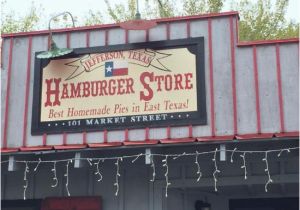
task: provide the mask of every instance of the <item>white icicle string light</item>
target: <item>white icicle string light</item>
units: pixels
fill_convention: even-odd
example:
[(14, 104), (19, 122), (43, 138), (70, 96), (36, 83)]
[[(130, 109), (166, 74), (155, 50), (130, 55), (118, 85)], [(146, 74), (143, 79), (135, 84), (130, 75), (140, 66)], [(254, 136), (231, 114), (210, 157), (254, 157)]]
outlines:
[(234, 148), (234, 150), (232, 152), (231, 157), (231, 161), (229, 162), (233, 163), (233, 156), (235, 152), (237, 149), (238, 148)]
[(279, 152), (278, 157), (280, 157), (282, 153), (282, 152), (287, 151), (287, 153), (290, 153), (290, 149), (283, 149)]
[(195, 159), (195, 163), (197, 167), (197, 176), (198, 174), (197, 182), (199, 182), (202, 176), (200, 165), (198, 161), (199, 152), (197, 150), (196, 152)]
[(53, 164), (53, 168), (50, 170), (52, 171), (54, 176), (53, 179), (55, 182), (53, 185), (51, 185), (52, 188), (57, 187), (58, 183), (58, 180), (56, 170), (56, 160)]
[(97, 163), (94, 163), (95, 166), (96, 164), (96, 168), (97, 172), (96, 170), (95, 175), (99, 175), (99, 179), (97, 180), (98, 182), (102, 181), (103, 177), (103, 176), (100, 171), (99, 168), (100, 161), (102, 160), (103, 163), (105, 161), (103, 159), (99, 159)]
[(218, 170), (217, 164), (216, 155), (218, 151), (217, 147), (214, 153), (214, 158), (211, 160), (214, 162), (215, 170), (213, 173), (214, 181), (215, 188), (215, 192), (216, 192), (218, 191), (217, 186), (217, 178), (216, 174), (221, 172), (219, 171), (221, 170)]
[(267, 172), (268, 180), (266, 184), (265, 185), (265, 192), (268, 192), (268, 185), (274, 181), (271, 179), (269, 168), (268, 161), (268, 153), (266, 150), (265, 155), (266, 156), (262, 159), (265, 163), (266, 165), (265, 172)]
[[(153, 179), (149, 181), (154, 181), (155, 177), (155, 164), (153, 160), (155, 156), (160, 157), (165, 157), (163, 166), (166, 167), (166, 175), (165, 173), (167, 183), (166, 188), (166, 195), (167, 197), (167, 192), (168, 186), (172, 183), (169, 183), (168, 172), (168, 166), (167, 161), (168, 157), (174, 157), (189, 156), (204, 155), (208, 155), (214, 153), (214, 159), (213, 159), (215, 166), (215, 170), (213, 174), (213, 177), (215, 181), (215, 191), (217, 191), (216, 185), (217, 183), (217, 173), (221, 173), (220, 172), (217, 167), (216, 153), (221, 151), (216, 148), (216, 150), (210, 151), (189, 153), (173, 154), (162, 154), (158, 153), (149, 155), (152, 157), (151, 166), (153, 169)], [(241, 150), (237, 150), (237, 147), (232, 150), (227, 150), (228, 152), (232, 152), (231, 157), (231, 162), (233, 162), (233, 157), (234, 153), (242, 153), (257, 154), (264, 153), (266, 158), (261, 159), (265, 162), (266, 166), (265, 172), (267, 173), (268, 179), (265, 185), (265, 191), (268, 192), (268, 185), (273, 182), (270, 175), (268, 160), (268, 153), (278, 153), (277, 156), (280, 157), (283, 152), (289, 153), (293, 150), (299, 150), (300, 147), (293, 147), (277, 149), (269, 150), (254, 150), (250, 151), (250, 150), (245, 151)], [(58, 186), (58, 181), (56, 173), (56, 163), (63, 162), (67, 162), (67, 167), (71, 161), (72, 164), (72, 160), (75, 160), (75, 158), (68, 158), (70, 159), (46, 160), (42, 161), (41, 159), (35, 160), (13, 160), (13, 162), (18, 163), (24, 163), (28, 165), (25, 168), (24, 175), (24, 180), (26, 181), (24, 187), (24, 199), (28, 185), (27, 181), (27, 176), (25, 173), (29, 172), (28, 164), (37, 163), (35, 168), (37, 171), (39, 164), (44, 163), (52, 163), (54, 168), (50, 170), (53, 172), (53, 180), (56, 182), (50, 187), (54, 187)], [(119, 156), (115, 157), (111, 157), (93, 158), (95, 159), (89, 158), (80, 158), (80, 160), (87, 160), (85, 161), (94, 160), (103, 160), (101, 161), (110, 160), (117, 160), (118, 162), (124, 158), (136, 158), (141, 156), (141, 154), (144, 155), (145, 156), (150, 154), (140, 153), (140, 154)], [(67, 180), (66, 186), (69, 196), (68, 185), (68, 166), (67, 168)], [(0, 162), (1, 164), (10, 162), (9, 160), (5, 160)], [(244, 162), (245, 167), (247, 162)], [(246, 173), (246, 168), (245, 171)]]
[(244, 169), (244, 178), (246, 181), (247, 177), (247, 172), (246, 161), (245, 157), (246, 153), (245, 151), (242, 155), (239, 156), (243, 159), (243, 166), (242, 164), (241, 168)]
[(24, 177), (24, 181), (25, 183), (23, 187), (24, 188), (23, 195), (23, 199), (26, 200), (26, 191), (28, 187), (28, 184), (27, 173), (29, 173), (29, 170), (28, 163), (26, 160), (25, 162)]
[(154, 155), (153, 157), (150, 153), (149, 157), (150, 155), (151, 163), (151, 167), (153, 172), (152, 173), (152, 179), (149, 181), (154, 182), (155, 181), (156, 171), (155, 172), (155, 168)]
[(117, 196), (119, 191), (119, 177), (121, 176), (119, 172), (119, 161), (123, 161), (124, 160), (120, 157), (118, 157), (116, 163), (115, 163), (117, 171), (116, 169), (116, 182), (113, 184), (117, 187), (116, 188), (115, 196)]
[(168, 161), (168, 156), (170, 155), (165, 155), (165, 159), (162, 160), (163, 164), (163, 168), (164, 167), (166, 168), (165, 177), (166, 182), (165, 191), (165, 197), (168, 197), (168, 189), (169, 185), (171, 185), (171, 183), (169, 181), (168, 172), (169, 174)]
[(93, 162), (92, 164), (93, 159), (92, 158), (88, 158), (86, 159), (91, 167), (92, 165), (93, 167)]
[(143, 155), (145, 154), (141, 153), (137, 155), (135, 159), (132, 160), (132, 164), (133, 163), (139, 159), (142, 155)]
[(183, 154), (175, 155), (177, 156), (173, 157), (173, 160), (175, 160), (183, 156), (186, 156), (187, 155), (186, 152), (181, 153)]
[(39, 166), (42, 161), (41, 162), (41, 158), (39, 158), (39, 161), (34, 169), (34, 172), (36, 172)]
[(68, 160), (66, 166), (66, 174), (64, 175), (66, 178), (66, 185), (65, 183), (66, 189), (68, 196), (70, 196), (69, 187), (68, 189), (69, 181), (69, 167), (70, 161), (72, 164), (72, 160)]

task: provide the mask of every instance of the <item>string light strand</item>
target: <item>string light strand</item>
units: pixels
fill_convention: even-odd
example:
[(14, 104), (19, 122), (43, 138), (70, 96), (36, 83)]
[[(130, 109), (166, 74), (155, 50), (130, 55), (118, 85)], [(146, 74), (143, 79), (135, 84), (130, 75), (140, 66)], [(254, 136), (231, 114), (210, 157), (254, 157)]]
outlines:
[[(233, 163), (233, 156), (235, 152), (237, 149), (238, 148), (234, 148), (234, 150), (232, 152), (231, 157), (231, 161), (229, 162)], [(229, 151), (229, 150), (228, 149), (228, 151)]]
[(211, 160), (214, 162), (215, 170), (213, 173), (214, 183), (215, 188), (215, 192), (216, 192), (218, 191), (217, 186), (217, 180), (218, 182), (217, 177), (217, 173), (220, 173), (220, 169), (219, 171), (217, 165), (216, 155), (218, 151), (217, 147), (214, 153), (214, 158)]
[(166, 168), (165, 177), (166, 182), (165, 191), (165, 197), (168, 197), (168, 189), (169, 185), (171, 185), (171, 183), (169, 181), (168, 172), (169, 174), (168, 160), (168, 156), (170, 155), (165, 155), (165, 159), (162, 160), (163, 164), (163, 168), (164, 167)]
[(271, 179), (269, 168), (268, 159), (268, 153), (266, 150), (265, 155), (265, 156), (262, 160), (264, 161), (266, 166), (265, 171), (266, 173), (267, 171), (268, 180), (266, 184), (265, 185), (265, 192), (268, 192), (268, 185), (274, 181)]
[(72, 160), (68, 160), (66, 166), (66, 174), (63, 176), (66, 176), (66, 182), (65, 186), (66, 186), (67, 195), (70, 196), (69, 187), (68, 189), (69, 181), (69, 167), (70, 161), (72, 164)]
[(34, 169), (34, 172), (36, 172), (39, 166), (42, 161), (41, 162), (41, 158), (39, 158), (39, 161)]
[(122, 158), (118, 158), (115, 164), (116, 166), (116, 182), (113, 184), (117, 187), (116, 188), (115, 196), (117, 196), (119, 191), (119, 177), (121, 176), (119, 172), (119, 161), (123, 161), (123, 159)]
[(243, 166), (242, 164), (241, 168), (244, 169), (244, 178), (246, 181), (247, 177), (247, 172), (246, 161), (245, 157), (246, 153), (245, 151), (242, 155), (239, 156), (242, 157), (243, 161)]
[(149, 181), (154, 182), (155, 180), (156, 175), (155, 166), (154, 157), (151, 155), (150, 154), (151, 162), (151, 167), (153, 172), (152, 173), (152, 179)]
[(53, 177), (54, 175), (53, 180), (56, 182), (52, 185), (51, 186), (52, 188), (57, 187), (58, 183), (58, 180), (56, 170), (56, 162), (53, 163), (53, 168), (51, 170), (53, 173)]
[[(94, 163), (95, 166), (96, 164), (96, 172), (93, 174), (98, 175), (99, 175), (99, 179), (97, 180), (98, 182), (102, 181), (103, 177), (103, 176), (100, 171), (99, 166), (101, 159), (99, 159), (97, 163)], [(104, 160), (101, 161), (104, 162)]]
[(283, 149), (279, 152), (278, 157), (280, 157), (282, 153), (282, 152), (287, 151), (287, 153), (290, 153), (290, 149)]
[(198, 159), (199, 153), (200, 152), (196, 151), (195, 159), (195, 163), (197, 167), (197, 172), (196, 172), (198, 176), (197, 181), (198, 182), (199, 182), (202, 176), (200, 165)]
[(141, 156), (145, 154), (141, 153), (137, 155), (136, 158), (132, 160), (132, 164), (133, 163), (139, 159), (140, 157)]
[(29, 170), (28, 163), (29, 162), (25, 161), (24, 177), (24, 181), (25, 183), (23, 187), (24, 188), (23, 195), (23, 199), (26, 200), (26, 193), (28, 186), (28, 182), (27, 173), (29, 173)]

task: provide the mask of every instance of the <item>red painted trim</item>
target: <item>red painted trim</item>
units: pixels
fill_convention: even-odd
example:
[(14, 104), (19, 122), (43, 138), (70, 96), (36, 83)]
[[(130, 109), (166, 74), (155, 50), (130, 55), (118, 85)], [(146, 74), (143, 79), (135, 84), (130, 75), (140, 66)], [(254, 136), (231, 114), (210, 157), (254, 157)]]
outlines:
[(128, 146), (143, 145), (152, 145), (157, 144), (160, 142), (157, 140), (148, 140), (144, 141), (133, 141), (123, 142), (123, 145)]
[(234, 17), (230, 16), (230, 31), (231, 49), (231, 61), (232, 79), (232, 84), (233, 102), (233, 120), (234, 134), (235, 136), (238, 132), (237, 125), (237, 109), (236, 88), (236, 77), (235, 60), (235, 46), (234, 39), (233, 22), (233, 18)]
[(105, 147), (109, 147), (122, 146), (122, 143), (120, 142), (112, 142), (108, 143), (92, 143), (87, 145), (91, 148)]
[(22, 147), (21, 146), (20, 151), (24, 152), (37, 151), (45, 150), (49, 150), (53, 149), (53, 146), (36, 146), (32, 147)]
[(13, 43), (13, 38), (10, 38), (9, 56), (8, 69), (7, 75), (8, 73), (7, 79), (7, 83), (6, 98), (5, 105), (4, 122), (4, 131), (2, 143), (2, 148), (7, 148), (7, 135), (8, 125), (9, 105), (10, 87), (11, 77), (12, 65), (12, 61)]
[(68, 44), (66, 44), (68, 49), (69, 47), (70, 49), (70, 32), (67, 32), (66, 37), (66, 43)]
[(187, 38), (191, 37), (190, 36), (190, 21), (188, 21), (186, 22), (186, 26)]
[(129, 140), (129, 130), (127, 129), (125, 129), (125, 135), (124, 139), (126, 139), (123, 141), (128, 142)]
[(197, 141), (201, 142), (206, 141), (220, 141), (229, 140), (233, 140), (234, 138), (234, 136), (232, 135), (227, 135), (225, 136), (213, 136), (201, 137), (197, 138)]
[(281, 71), (280, 54), (279, 44), (276, 44), (276, 69), (277, 73), (278, 91), (279, 103), (280, 121), (280, 128), (281, 128), (280, 132), (283, 133), (285, 132), (285, 128), (284, 113), (283, 97), (282, 92), (282, 88)]
[(149, 29), (147, 29), (145, 35), (146, 36), (145, 41), (148, 42), (149, 40)]
[(128, 42), (129, 36), (129, 31), (127, 30), (125, 30), (125, 44), (129, 43)]
[(212, 35), (212, 27), (211, 20), (209, 17), (208, 22), (208, 35), (209, 53), (209, 71), (210, 89), (210, 106), (211, 116), (210, 114), (211, 122), (211, 135), (214, 136), (215, 136), (215, 118), (214, 101), (214, 85), (213, 68), (213, 60)]
[(166, 129), (167, 135), (167, 139), (171, 139), (171, 129), (169, 125)]
[(150, 130), (147, 126), (145, 129), (145, 141), (149, 141), (149, 130)]
[(253, 49), (253, 64), (254, 74), (255, 90), (256, 106), (256, 110), (257, 128), (257, 133), (260, 134), (261, 132), (261, 119), (260, 106), (259, 89), (258, 71), (257, 59), (257, 55), (256, 46), (255, 44), (252, 49)]
[(63, 133), (63, 145), (67, 145), (67, 134), (65, 133)]
[(105, 45), (106, 47), (109, 43), (109, 35), (108, 30), (105, 30)]
[[(201, 19), (213, 18), (231, 16), (237, 16), (239, 12), (235, 11), (229, 11), (231, 12), (216, 13), (212, 13), (199, 15), (187, 16), (183, 16), (166, 18), (154, 19), (157, 23), (173, 22), (182, 21), (192, 20)], [(114, 23), (116, 24), (105, 24), (101, 25), (87, 26), (72, 28), (57, 29), (51, 30), (54, 33), (59, 33), (70, 32), (79, 31), (94, 30), (112, 28), (119, 28), (119, 23)], [(24, 36), (28, 36), (33, 35), (31, 36), (38, 35), (49, 34), (49, 30), (41, 30), (39, 31), (27, 32), (23, 32), (7, 34), (2, 34), (1, 37), (4, 38), (9, 37)]]
[(192, 138), (193, 136), (193, 126), (191, 125), (188, 126), (189, 138)]
[(294, 131), (296, 132), (291, 132), (277, 133), (274, 135), (277, 137), (299, 137), (299, 131)]
[(241, 47), (245, 46), (260, 45), (278, 44), (295, 43), (299, 43), (299, 38), (291, 38), (287, 39), (273, 40), (265, 40), (249, 41), (242, 41), (238, 43), (238, 46)]
[(104, 130), (103, 133), (104, 144), (105, 143), (109, 142), (108, 141), (108, 136), (107, 132), (108, 134), (107, 130)]
[(240, 140), (255, 139), (268, 139), (273, 137), (273, 134), (271, 133), (265, 133), (261, 134), (248, 134), (238, 135), (234, 136), (236, 137), (236, 139)]
[(86, 47), (90, 47), (90, 31), (86, 31)]
[(45, 132), (43, 135), (43, 146), (47, 145), (47, 134)]
[(77, 144), (71, 145), (72, 144), (68, 145), (56, 145), (52, 147), (56, 150), (60, 150), (75, 149), (82, 149), (87, 147), (87, 145), (81, 145)]
[(188, 143), (195, 142), (196, 140), (196, 138), (180, 138), (176, 139), (164, 139), (160, 140), (160, 143), (165, 144), (181, 143)]
[(83, 134), (83, 143), (84, 145), (87, 144), (87, 133), (85, 132), (81, 133)]
[(166, 23), (166, 37), (167, 35), (166, 39), (169, 40), (170, 40), (170, 23)]
[(10, 148), (6, 149), (2, 149), (1, 147), (0, 152), (3, 153), (8, 153), (17, 152), (20, 150), (18, 149)]
[(236, 30), (235, 28), (236, 34), (236, 42), (239, 43), (239, 32), (238, 27), (239, 29), (238, 24), (238, 22), (239, 18), (237, 17), (235, 18)]
[(27, 129), (28, 105), (29, 94), (30, 78), (31, 62), (31, 58), (32, 40), (32, 36), (30, 36), (28, 42), (27, 60), (27, 71), (25, 89), (25, 100), (24, 111), (23, 128), (23, 147), (25, 147), (27, 143)]

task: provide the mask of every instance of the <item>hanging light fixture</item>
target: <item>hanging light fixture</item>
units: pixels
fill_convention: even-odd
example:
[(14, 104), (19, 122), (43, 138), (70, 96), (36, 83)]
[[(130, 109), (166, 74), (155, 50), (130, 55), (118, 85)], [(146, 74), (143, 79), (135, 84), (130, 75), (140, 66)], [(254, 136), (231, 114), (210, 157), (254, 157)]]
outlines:
[(123, 22), (120, 23), (120, 27), (127, 30), (146, 30), (154, 27), (158, 24), (153, 20), (149, 20), (141, 19), (141, 15), (139, 11), (139, 0), (136, 0), (137, 6), (137, 10), (135, 15), (135, 19), (134, 20), (130, 20)]
[(63, 12), (59, 14), (54, 16), (49, 20), (49, 24), (48, 28), (50, 32), (49, 31), (50, 42), (51, 40), (50, 48), (49, 50), (38, 54), (37, 57), (38, 58), (42, 59), (46, 59), (50, 58), (59, 57), (70, 53), (73, 52), (73, 49), (67, 48), (58, 48), (56, 44), (53, 39), (51, 27), (51, 21), (56, 18), (62, 15), (66, 15), (66, 14), (70, 16), (72, 21), (73, 27), (75, 27), (74, 20), (74, 19), (70, 12)]

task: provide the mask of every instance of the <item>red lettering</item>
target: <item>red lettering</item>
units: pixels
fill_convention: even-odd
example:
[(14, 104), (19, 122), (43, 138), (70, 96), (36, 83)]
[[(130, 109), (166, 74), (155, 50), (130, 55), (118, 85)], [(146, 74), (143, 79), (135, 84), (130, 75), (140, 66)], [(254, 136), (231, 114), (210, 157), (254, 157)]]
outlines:
[(68, 84), (63, 84), (63, 87), (61, 99), (68, 98), (69, 98), (68, 91)]
[(157, 81), (157, 86), (158, 84), (157, 91), (162, 91), (161, 86), (161, 82), (164, 81), (164, 76), (155, 76), (155, 81)]
[[(46, 92), (47, 98), (45, 103), (44, 104), (45, 107), (49, 106), (53, 106), (60, 105), (59, 96), (59, 85), (61, 81), (61, 78), (57, 79), (53, 78), (55, 79), (46, 79), (45, 81), (47, 86), (47, 90)], [(55, 85), (55, 89), (51, 89), (51, 85), (53, 82), (54, 80)], [(55, 97), (55, 98), (54, 102), (51, 102), (51, 95), (54, 95)]]
[(84, 82), (83, 85), (83, 97), (89, 97), (90, 95), (90, 82)]
[(110, 81), (109, 79), (109, 86), (108, 91), (110, 95), (114, 95), (116, 91), (115, 82), (116, 84), (115, 80), (111, 79)]
[(193, 76), (193, 74), (191, 73), (187, 73), (183, 75), (185, 75), (185, 89), (192, 89), (193, 88), (193, 84), (191, 84), (191, 80), (190, 80)]
[(126, 94), (133, 93), (135, 93), (133, 89), (133, 86), (134, 82), (132, 78), (127, 78), (129, 79), (126, 79), (127, 84), (126, 88), (127, 86), (126, 93)]
[(153, 97), (153, 91), (149, 85), (144, 81), (148, 78), (150, 83), (151, 81), (152, 83), (153, 79), (154, 73), (144, 72), (140, 75), (140, 80), (143, 86), (148, 93), (147, 95), (142, 91), (140, 91), (140, 100), (143, 100), (148, 101), (152, 99)]
[(174, 74), (175, 80), (175, 89), (173, 90), (179, 90), (184, 89), (181, 83), (182, 81), (182, 75), (180, 74), (176, 74), (175, 76)]
[(76, 86), (76, 88), (74, 84), (74, 83), (69, 84), (71, 85), (71, 94), (70, 98), (77, 98), (81, 97), (80, 91), (80, 87), (81, 83), (79, 82)]
[(118, 86), (118, 93), (116, 94), (121, 95), (123, 95), (125, 92), (125, 88), (124, 90), (123, 85), (125, 81), (124, 79), (119, 79), (117, 80)]
[(172, 89), (172, 76), (170, 75), (166, 75), (165, 78), (165, 88), (167, 91), (171, 91)]

